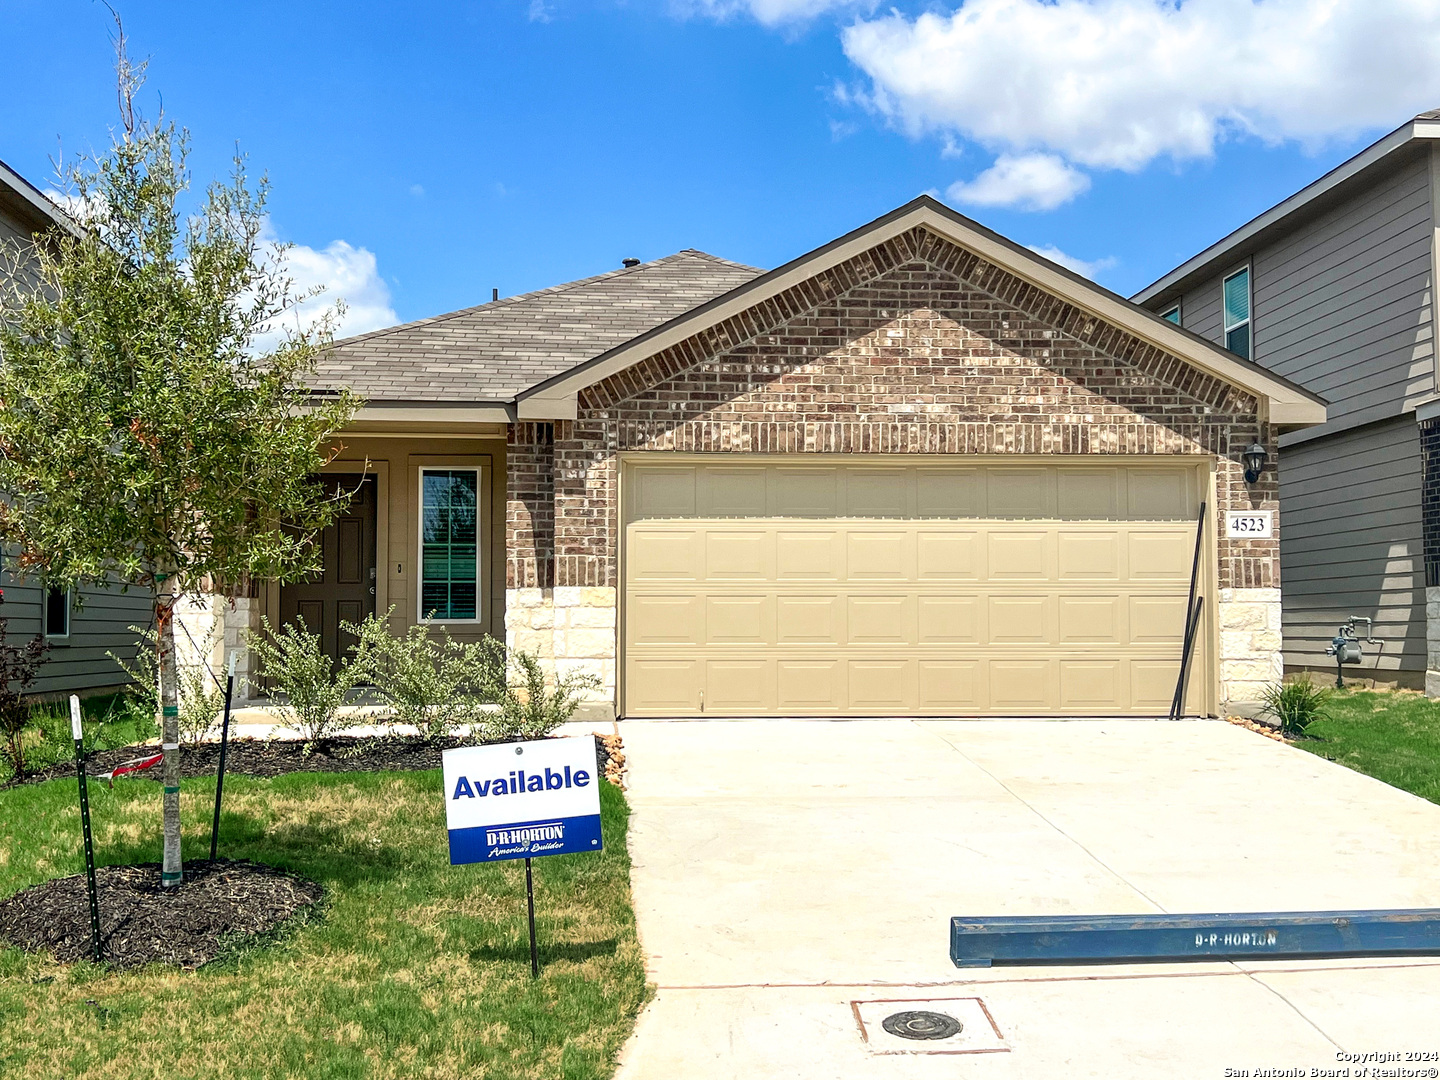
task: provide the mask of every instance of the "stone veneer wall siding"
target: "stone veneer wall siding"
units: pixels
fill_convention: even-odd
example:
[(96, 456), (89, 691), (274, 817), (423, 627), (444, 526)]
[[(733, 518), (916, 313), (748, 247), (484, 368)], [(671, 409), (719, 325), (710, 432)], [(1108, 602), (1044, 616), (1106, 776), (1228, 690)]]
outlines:
[(1418, 422), (1422, 468), (1421, 514), (1426, 592), (1426, 651), (1425, 694), (1430, 697), (1440, 697), (1440, 418)]
[[(553, 552), (555, 589), (601, 590), (610, 608), (618, 582), (618, 454), (629, 451), (873, 454), (1204, 455), (1217, 460), (1217, 498), (1210, 526), (1219, 535), (1225, 509), (1278, 509), (1278, 483), (1273, 467), (1253, 486), (1244, 484), (1240, 453), (1258, 436), (1275, 459), (1277, 443), (1254, 398), (921, 228), (871, 249), (581, 392), (578, 419), (554, 424)], [(1247, 700), (1282, 671), (1278, 642), (1271, 647), (1270, 606), (1278, 603), (1279, 565), (1277, 539), (1218, 540), (1219, 623), (1243, 623), (1222, 647), (1221, 677), (1226, 700)], [(514, 516), (517, 566), (544, 540), (525, 535), (522, 515)], [(605, 660), (613, 671), (614, 642)]]

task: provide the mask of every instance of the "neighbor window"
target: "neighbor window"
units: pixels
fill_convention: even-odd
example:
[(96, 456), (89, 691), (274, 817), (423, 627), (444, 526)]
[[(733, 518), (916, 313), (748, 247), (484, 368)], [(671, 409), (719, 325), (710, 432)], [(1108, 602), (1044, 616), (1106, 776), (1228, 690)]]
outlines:
[(71, 593), (69, 589), (47, 587), (45, 591), (44, 632), (47, 638), (68, 638), (70, 633)]
[(479, 470), (475, 468), (421, 469), (421, 532), (422, 562), (420, 592), (420, 618), (476, 621), (478, 605), (478, 546)]
[(1162, 313), (1161, 317), (1166, 320), (1171, 322), (1177, 326), (1181, 325), (1181, 309), (1178, 303), (1168, 310)]
[(1225, 348), (1247, 360), (1251, 355), (1251, 304), (1249, 267), (1237, 271), (1223, 280), (1223, 293)]

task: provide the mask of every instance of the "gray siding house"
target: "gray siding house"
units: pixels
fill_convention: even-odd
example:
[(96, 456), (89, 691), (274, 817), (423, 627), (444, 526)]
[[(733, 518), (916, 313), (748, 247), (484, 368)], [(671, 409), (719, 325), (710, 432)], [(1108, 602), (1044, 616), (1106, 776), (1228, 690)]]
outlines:
[[(150, 624), (152, 600), (149, 592), (138, 590), (123, 592), (117, 588), (84, 588), (75, 596), (66, 591), (48, 589), (34, 578), (18, 583), (7, 567), (0, 570), (0, 584), (5, 600), (0, 612), (7, 620), (12, 642), (43, 633), (51, 648), (33, 691), (42, 696), (113, 689), (128, 683), (128, 678), (108, 653), (126, 657), (134, 656), (138, 638), (127, 627)], [(0, 245), (27, 244), (51, 229), (68, 227), (53, 205), (34, 187), (0, 161)], [(0, 554), (7, 565), (9, 554)]]
[(1137, 294), (1134, 301), (1312, 391), (1328, 401), (1328, 422), (1282, 436), (1280, 462), (1283, 643), (1286, 671), (1335, 670), (1324, 649), (1347, 616), (1371, 617), (1385, 648), (1378, 658), (1370, 647), (1361, 668), (1347, 671), (1440, 696), (1440, 412), (1435, 349), (1437, 312), (1433, 303), (1440, 180), (1440, 110), (1419, 115), (1299, 192), (1217, 242)]

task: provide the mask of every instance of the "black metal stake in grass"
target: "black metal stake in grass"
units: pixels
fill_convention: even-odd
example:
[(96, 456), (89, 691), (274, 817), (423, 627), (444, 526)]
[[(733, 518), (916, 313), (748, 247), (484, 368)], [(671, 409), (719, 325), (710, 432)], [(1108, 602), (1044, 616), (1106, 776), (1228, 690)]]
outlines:
[(532, 858), (526, 857), (525, 862), (530, 952), (532, 978), (538, 978), (539, 972), (535, 917), (532, 870)]
[(101, 945), (96, 876), (88, 799), (87, 780), (84, 764), (83, 734), (80, 704), (78, 695), (71, 695), (69, 699), (78, 779), (83, 840), (91, 921), (93, 958), (97, 963), (101, 961)]
[(217, 859), (218, 829), (220, 820), (223, 785), (228, 745), (228, 736), (237, 653), (233, 649), (229, 655), (223, 714), (217, 781), (210, 850), (210, 863)]

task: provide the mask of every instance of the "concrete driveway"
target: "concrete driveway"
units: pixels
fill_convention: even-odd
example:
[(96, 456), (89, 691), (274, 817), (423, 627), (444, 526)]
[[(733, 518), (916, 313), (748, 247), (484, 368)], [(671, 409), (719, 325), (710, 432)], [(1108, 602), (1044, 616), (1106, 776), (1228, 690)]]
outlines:
[[(948, 961), (948, 917), (959, 914), (1187, 912), (1440, 906), (1440, 807), (1224, 722), (886, 721), (631, 721), (621, 724), (630, 766), (635, 900), (651, 978), (658, 988), (622, 1058), (621, 1080), (721, 1077), (853, 1078), (860, 1077), (1220, 1077), (1271, 1068), (1336, 1069), (1341, 1053), (1440, 1051), (1440, 958), (958, 970)], [(912, 1001), (939, 1002), (966, 1025), (956, 1040), (921, 1045), (885, 1035), (878, 1021)]]

